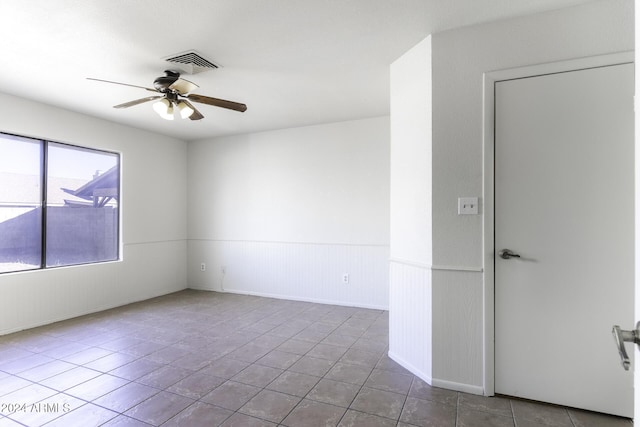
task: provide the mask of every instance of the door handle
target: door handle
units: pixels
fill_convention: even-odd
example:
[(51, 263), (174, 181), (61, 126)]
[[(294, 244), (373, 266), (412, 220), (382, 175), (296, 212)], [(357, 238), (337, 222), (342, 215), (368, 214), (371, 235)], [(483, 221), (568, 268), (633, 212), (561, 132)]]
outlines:
[(503, 259), (507, 259), (507, 260), (511, 258), (520, 258), (520, 255), (516, 253), (509, 249), (503, 249), (499, 251), (499, 256)]
[(622, 365), (625, 370), (629, 370), (630, 364), (630, 360), (625, 348), (624, 342), (632, 342), (636, 344), (636, 345), (640, 344), (640, 322), (638, 322), (635, 330), (628, 331), (622, 330), (618, 325), (614, 325), (612, 331), (613, 337), (617, 347), (621, 360)]

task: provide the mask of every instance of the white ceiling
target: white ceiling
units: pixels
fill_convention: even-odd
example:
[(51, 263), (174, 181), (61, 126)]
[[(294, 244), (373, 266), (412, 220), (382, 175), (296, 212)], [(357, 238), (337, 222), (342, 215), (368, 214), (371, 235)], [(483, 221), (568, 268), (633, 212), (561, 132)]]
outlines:
[[(189, 0), (1, 0), (0, 53), (0, 91), (104, 119), (188, 140), (384, 115), (389, 113), (389, 64), (429, 34), (457, 27), (585, 3), (589, 0)], [(194, 49), (209, 59), (221, 65), (220, 69), (183, 77), (201, 86), (194, 93), (246, 103), (249, 109), (242, 113), (196, 103), (205, 118), (199, 121), (183, 120), (166, 121), (157, 116), (148, 102), (126, 109), (113, 109), (113, 105), (152, 95), (145, 90), (85, 80), (89, 77), (151, 87), (154, 79), (172, 66), (161, 58)]]

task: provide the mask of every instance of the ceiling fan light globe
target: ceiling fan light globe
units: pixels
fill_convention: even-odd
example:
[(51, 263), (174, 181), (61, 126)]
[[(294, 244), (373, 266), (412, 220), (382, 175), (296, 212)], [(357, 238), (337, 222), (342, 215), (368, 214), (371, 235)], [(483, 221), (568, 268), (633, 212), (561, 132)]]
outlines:
[(180, 101), (177, 106), (180, 113), (181, 118), (184, 119), (188, 118), (194, 113), (194, 109), (187, 105), (184, 101)]
[(174, 118), (174, 109), (172, 104), (171, 103), (167, 110), (167, 114), (162, 117), (167, 120), (173, 120)]
[(166, 120), (173, 120), (173, 107), (171, 102), (168, 99), (164, 98), (154, 103), (153, 106), (154, 111), (162, 118)]

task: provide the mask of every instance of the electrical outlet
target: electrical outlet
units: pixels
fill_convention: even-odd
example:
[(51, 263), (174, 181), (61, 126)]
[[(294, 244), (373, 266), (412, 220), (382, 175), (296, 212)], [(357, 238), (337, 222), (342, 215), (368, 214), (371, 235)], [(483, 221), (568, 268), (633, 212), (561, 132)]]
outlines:
[(348, 273), (344, 273), (342, 276), (342, 283), (347, 284), (349, 283), (349, 275)]
[(458, 200), (458, 215), (478, 215), (478, 197), (459, 197)]
[(201, 263), (200, 270), (204, 272), (205, 270), (206, 272), (206, 265), (203, 261), (203, 263)]

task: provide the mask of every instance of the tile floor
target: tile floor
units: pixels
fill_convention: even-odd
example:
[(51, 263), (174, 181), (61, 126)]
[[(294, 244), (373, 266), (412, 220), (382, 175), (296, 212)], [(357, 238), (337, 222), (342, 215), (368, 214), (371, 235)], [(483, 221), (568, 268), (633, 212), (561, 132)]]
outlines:
[(527, 427), (538, 426), (599, 427), (632, 425), (630, 420), (505, 398), (488, 398), (431, 387), (388, 358), (388, 312), (190, 290), (22, 332), (0, 337), (0, 427), (17, 426), (217, 426), (390, 426)]

